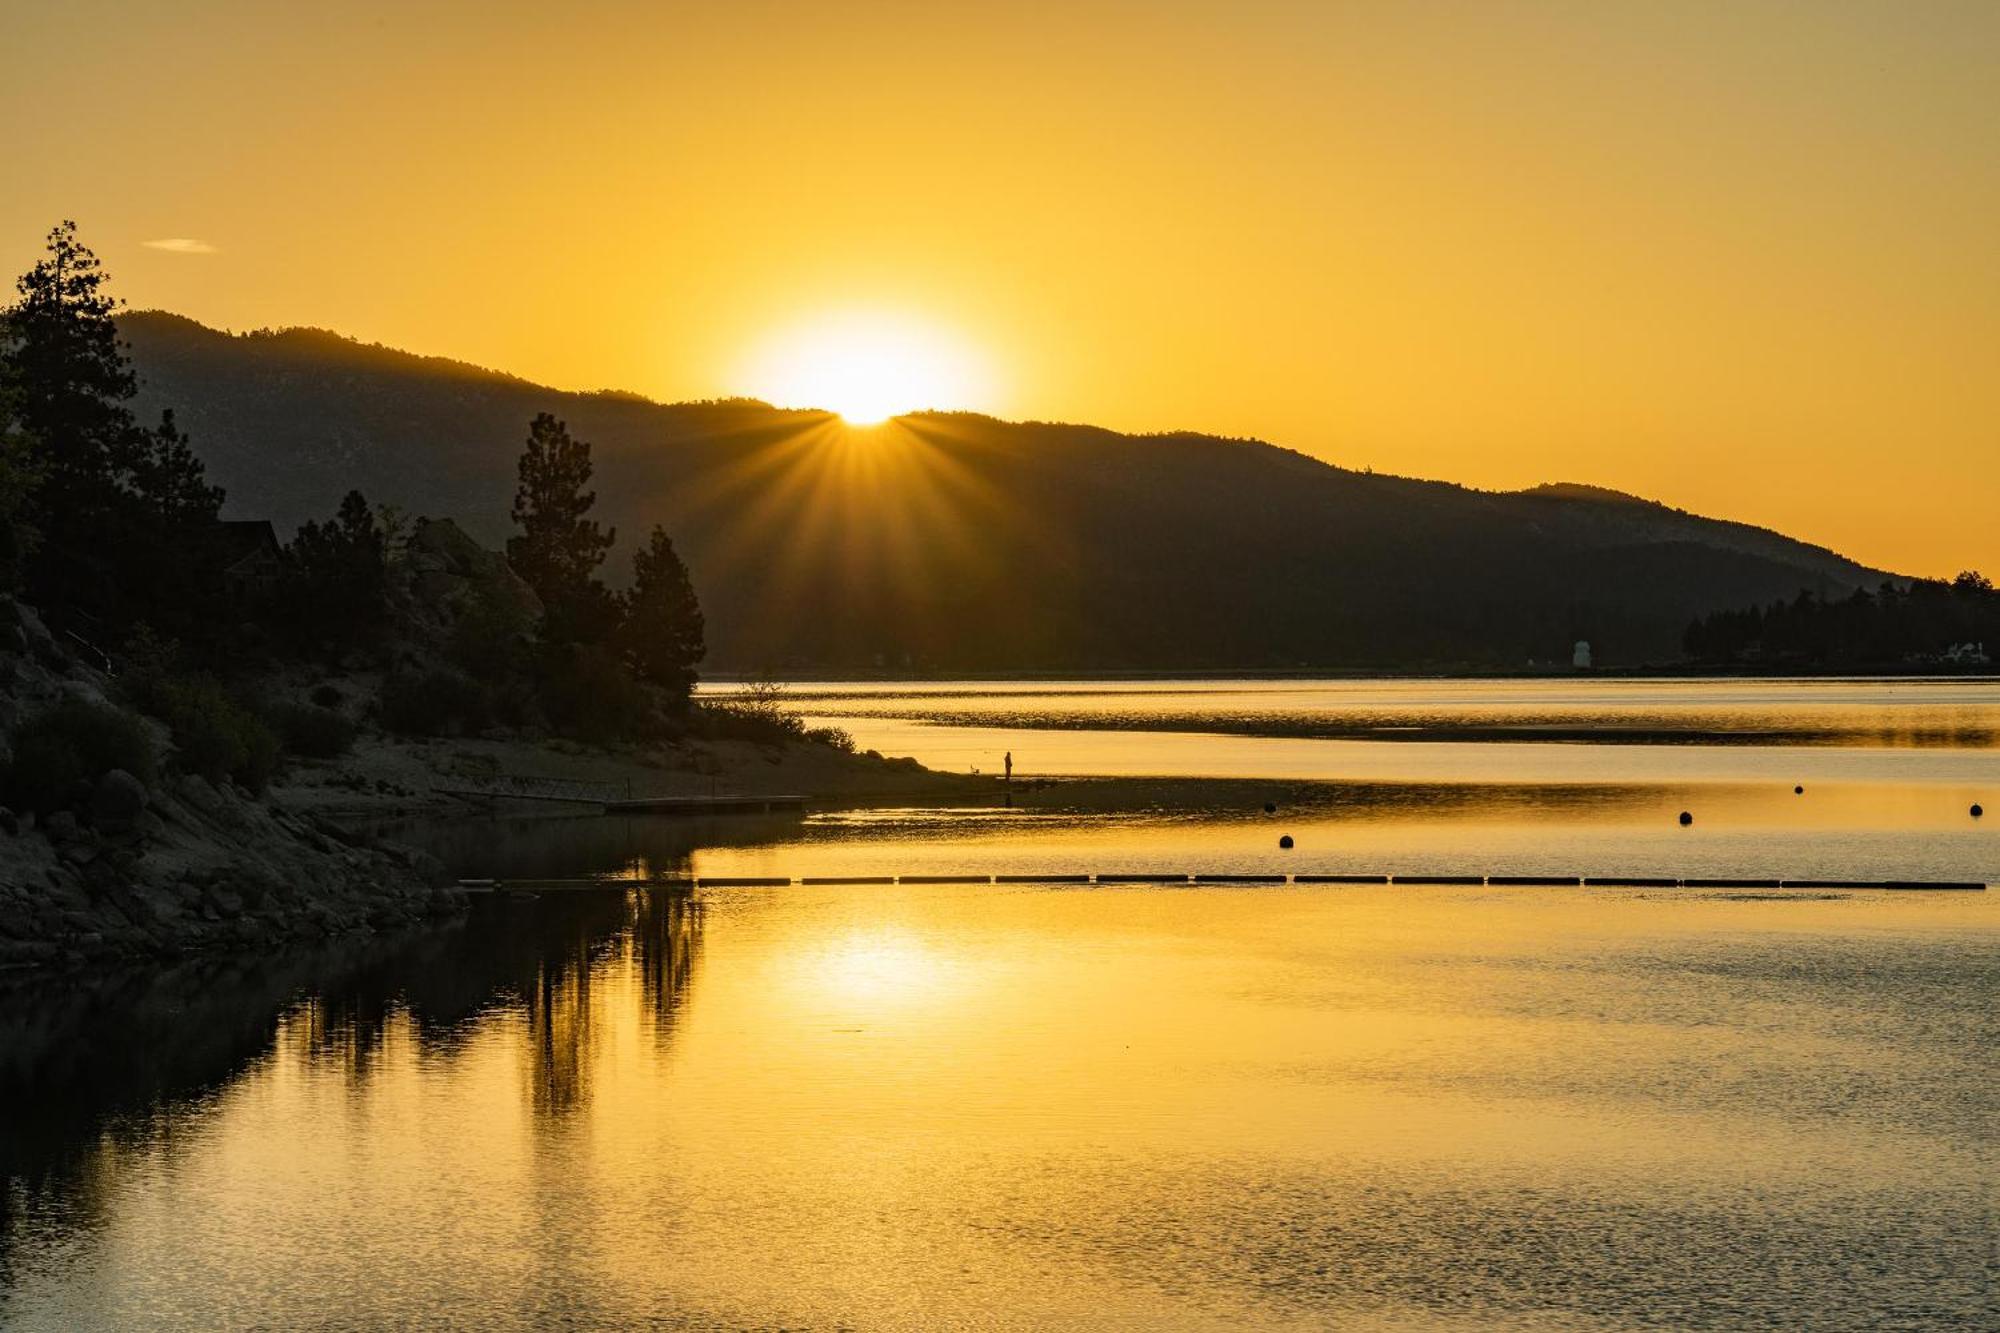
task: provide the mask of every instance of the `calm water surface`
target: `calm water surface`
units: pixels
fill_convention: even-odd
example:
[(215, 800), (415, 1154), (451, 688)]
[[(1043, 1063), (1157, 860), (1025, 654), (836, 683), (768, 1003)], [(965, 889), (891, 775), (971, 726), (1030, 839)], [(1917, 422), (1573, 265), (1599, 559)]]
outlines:
[(263, 960), (45, 991), (9, 1014), (1, 1319), (22, 1328), (470, 1326), (940, 1327), (1989, 1328), (1995, 1315), (2000, 927), (1990, 895), (1785, 899), (1585, 891), (991, 888), (715, 890), (694, 898), (596, 893), (486, 909), (463, 929), (385, 949)]
[[(1993, 749), (2000, 744), (2000, 681), (1994, 678), (1612, 679), (1566, 677), (1525, 679), (1187, 680), (967, 681), (939, 683), (801, 682), (785, 686), (785, 701), (799, 711), (868, 724), (881, 719), (1028, 729), (1171, 731), (1380, 739), (1531, 738), (1757, 744), (1803, 743)], [(740, 694), (743, 687), (717, 683), (702, 690), (721, 698)], [(1107, 750), (1104, 763), (1117, 767), (1133, 762)]]
[[(608, 890), (485, 903), (464, 925), (420, 936), (88, 979), (0, 979), (0, 1326), (40, 1329), (452, 1326), (794, 1328), (1938, 1329), (2000, 1327), (2000, 895), (1331, 887), (798, 886), (675, 893)], [(1380, 686), (1447, 740), (1338, 734), (1271, 684), (1233, 685), (1209, 732), (1183, 730), (1188, 703), (1105, 683), (1087, 703), (1141, 723), (1073, 728), (1034, 705), (993, 723), (906, 689), (794, 700), (880, 749), (891, 735), (1013, 747), (1022, 771), (1075, 775), (1007, 804), (694, 820), (503, 819), (401, 829), (467, 874), (540, 875), (1316, 870), (1724, 874), (2000, 878), (1995, 816), (1971, 821), (1969, 800), (2000, 808), (1991, 685), (1670, 686), (1695, 723), (1634, 699), (1609, 714), (1642, 721), (1618, 739), (1555, 737), (1604, 700), (1569, 683), (1448, 686), (1429, 702)], [(1494, 706), (1516, 735), (1435, 716)], [(1726, 717), (1763, 740), (1715, 739)]]
[[(694, 866), (710, 874), (888, 873), (906, 863), (914, 870), (1519, 873), (2000, 879), (2000, 818), (1971, 819), (1972, 804), (2000, 811), (2000, 680), (1487, 680), (959, 682), (935, 685), (806, 683), (787, 687), (785, 703), (815, 724), (845, 727), (860, 745), (949, 770), (998, 773), (1011, 752), (1018, 776), (1052, 776), (1070, 784), (983, 819), (934, 825), (877, 814), (807, 824), (796, 841), (696, 855)], [(1093, 800), (1092, 781), (1116, 778), (1115, 799)], [(1294, 852), (1279, 855), (1278, 834), (1294, 835)], [(1282, 807), (1276, 820), (1261, 817), (1266, 801)]]

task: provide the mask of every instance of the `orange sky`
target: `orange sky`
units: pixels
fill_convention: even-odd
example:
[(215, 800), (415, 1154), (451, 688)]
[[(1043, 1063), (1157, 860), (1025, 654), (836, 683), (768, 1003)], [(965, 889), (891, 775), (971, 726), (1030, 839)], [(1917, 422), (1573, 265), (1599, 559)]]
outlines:
[(651, 3), (108, 4), (74, 0), (0, 12), (0, 263), (19, 272), (55, 218), (76, 216), (128, 299), (236, 329), (306, 323), (573, 387), (622, 387), (668, 399), (762, 392), (760, 350), (794, 329), (868, 317), (937, 330), (979, 365), (947, 403), (1008, 415), (1261, 436), (1344, 464), (1496, 487), (1583, 479), (1774, 527), (1905, 572), (2000, 566), (2000, 3), (1702, 3), (1202, 4), (1081, 0), (1059, 5)]

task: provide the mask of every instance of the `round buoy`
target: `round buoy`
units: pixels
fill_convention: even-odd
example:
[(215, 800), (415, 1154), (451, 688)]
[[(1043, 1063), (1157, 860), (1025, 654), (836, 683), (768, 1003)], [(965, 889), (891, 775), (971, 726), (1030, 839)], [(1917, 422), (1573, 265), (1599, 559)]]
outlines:
[(1279, 845), (1281, 849), (1291, 849), (1294, 845), (1294, 840), (1292, 836), (1288, 834), (1280, 836)]
[(1275, 803), (1266, 801), (1263, 808), (1266, 814), (1274, 814), (1277, 808)]
[(1687, 811), (1682, 811), (1679, 816), (1679, 822), (1683, 827), (1691, 825), (1693, 821), (1693, 817), (1691, 813)]
[(1975, 802), (1970, 808), (1969, 814), (1974, 818), (1979, 818), (1983, 816), (1983, 806)]
[(1796, 785), (1794, 789), (1795, 794), (1803, 794), (1804, 789), (1802, 785)]

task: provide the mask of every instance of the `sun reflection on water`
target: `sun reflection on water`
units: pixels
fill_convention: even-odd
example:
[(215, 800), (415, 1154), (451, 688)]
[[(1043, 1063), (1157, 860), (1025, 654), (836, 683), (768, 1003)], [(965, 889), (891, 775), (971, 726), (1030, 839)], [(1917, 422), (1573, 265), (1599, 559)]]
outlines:
[[(172, 1309), (205, 1326), (315, 1322), (333, 1291), (356, 1324), (408, 1324), (444, 1308), (478, 1324), (641, 1324), (670, 1312), (706, 1326), (937, 1327), (1005, 1310), (1022, 1326), (1407, 1325), (1628, 1325), (1659, 1308), (1726, 1308), (1775, 1327), (1810, 1293), (1831, 1327), (1962, 1322), (1985, 1293), (1977, 1239), (1991, 1222), (1993, 1100), (1984, 1055), (2000, 1037), (1986, 992), (1999, 931), (1983, 895), (1743, 901), (1720, 895), (1466, 889), (1068, 890), (984, 885), (594, 893), (491, 905), (464, 928), (395, 946), (256, 961), (109, 993), (41, 993), (0, 1044), (1, 1300), (23, 1327), (130, 1326)], [(105, 1057), (86, 1072), (66, 1055), (80, 1038)]]

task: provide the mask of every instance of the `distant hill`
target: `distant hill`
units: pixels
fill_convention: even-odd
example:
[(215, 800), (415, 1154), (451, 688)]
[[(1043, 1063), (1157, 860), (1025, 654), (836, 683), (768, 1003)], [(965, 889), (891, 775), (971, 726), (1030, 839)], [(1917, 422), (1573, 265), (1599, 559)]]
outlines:
[(1185, 434), (1134, 437), (1085, 426), (1004, 422), (969, 414), (918, 414), (876, 432), (852, 433), (827, 414), (781, 410), (750, 400), (664, 406), (627, 393), (568, 394), (478, 367), (371, 346), (313, 329), (231, 336), (169, 314), (137, 313), (123, 319), (148, 411), (172, 406), (228, 496), (231, 515), (273, 518), (282, 530), (330, 512), (350, 486), (415, 513), (454, 518), (489, 544), (506, 537), (516, 458), (532, 414), (552, 410), (595, 446), (599, 516), (619, 529), (614, 581), (634, 540), (659, 521), (684, 551), (710, 619), (711, 669), (798, 672), (905, 668), (936, 671), (1508, 667), (1566, 659), (1573, 639), (1590, 639), (1601, 664), (1672, 660), (1691, 617), (1812, 591), (1834, 597), (1886, 577), (1831, 552), (1752, 526), (1710, 520), (1603, 489), (1564, 483), (1508, 494), (1347, 470), (1269, 444)]

